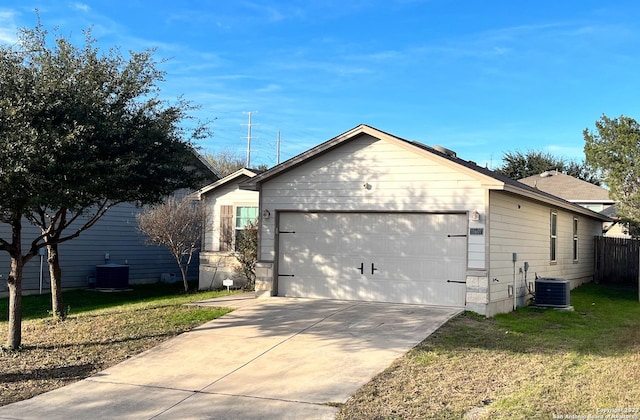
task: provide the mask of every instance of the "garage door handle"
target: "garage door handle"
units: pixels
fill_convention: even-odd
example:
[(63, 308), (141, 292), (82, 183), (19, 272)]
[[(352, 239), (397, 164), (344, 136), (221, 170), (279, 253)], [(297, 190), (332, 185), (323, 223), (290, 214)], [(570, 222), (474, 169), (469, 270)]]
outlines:
[(371, 265), (371, 274), (373, 275), (375, 271), (379, 270), (376, 268), (375, 267), (374, 263), (373, 262)]
[(356, 269), (360, 270), (361, 274), (364, 274), (364, 263), (362, 262), (359, 268), (358, 266)]

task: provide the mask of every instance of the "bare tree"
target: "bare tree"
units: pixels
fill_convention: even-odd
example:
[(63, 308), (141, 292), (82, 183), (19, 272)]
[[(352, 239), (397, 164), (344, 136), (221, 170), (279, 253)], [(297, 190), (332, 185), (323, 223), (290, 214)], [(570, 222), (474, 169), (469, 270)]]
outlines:
[(230, 149), (224, 149), (214, 153), (206, 154), (205, 158), (216, 170), (222, 177), (229, 175), (244, 167), (246, 161), (237, 153)]
[(146, 209), (136, 217), (139, 229), (147, 235), (147, 244), (166, 247), (175, 259), (181, 271), (185, 293), (189, 290), (187, 279), (189, 265), (195, 252), (200, 244), (206, 220), (206, 208), (202, 202), (194, 200), (190, 195), (182, 198), (170, 197), (163, 203)]
[[(223, 149), (214, 153), (209, 153), (204, 156), (205, 158), (215, 169), (222, 177), (229, 175), (244, 167), (246, 162), (244, 158), (238, 153), (230, 149)], [(269, 168), (266, 164), (261, 164), (254, 167), (252, 169), (261, 170), (265, 170)]]

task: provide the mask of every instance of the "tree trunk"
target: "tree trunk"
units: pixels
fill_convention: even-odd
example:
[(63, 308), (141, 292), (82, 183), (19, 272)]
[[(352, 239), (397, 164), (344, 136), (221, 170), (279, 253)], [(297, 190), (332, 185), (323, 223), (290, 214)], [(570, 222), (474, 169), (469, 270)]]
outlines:
[(9, 319), (7, 345), (8, 349), (18, 349), (21, 344), (22, 301), (22, 277), (24, 264), (20, 251), (16, 254), (11, 252), (11, 270), (8, 278), (9, 296)]
[(179, 267), (182, 275), (184, 288), (185, 292), (188, 292), (188, 287), (187, 275), (188, 265), (185, 269), (182, 264), (183, 263), (179, 262)]
[(59, 261), (58, 244), (47, 244), (48, 257), (47, 261), (49, 266), (52, 301), (52, 316), (59, 319), (64, 319), (67, 315), (64, 308), (62, 292), (62, 272)]
[(19, 217), (11, 221), (12, 233), (12, 242), (10, 246), (7, 250), (10, 256), (10, 272), (7, 280), (9, 289), (9, 319), (7, 345), (8, 349), (18, 349), (21, 344), (22, 302), (22, 287), (23, 269), (26, 261), (22, 254), (21, 242), (22, 225)]

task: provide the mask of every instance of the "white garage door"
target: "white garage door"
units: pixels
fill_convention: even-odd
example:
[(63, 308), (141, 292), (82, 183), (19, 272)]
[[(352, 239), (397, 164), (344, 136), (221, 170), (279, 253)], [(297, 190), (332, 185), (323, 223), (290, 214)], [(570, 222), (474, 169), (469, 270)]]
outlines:
[(280, 217), (278, 247), (278, 295), (287, 296), (454, 306), (461, 307), (465, 306), (466, 278), (467, 223), (465, 215), (454, 214), (360, 213), (282, 213)]

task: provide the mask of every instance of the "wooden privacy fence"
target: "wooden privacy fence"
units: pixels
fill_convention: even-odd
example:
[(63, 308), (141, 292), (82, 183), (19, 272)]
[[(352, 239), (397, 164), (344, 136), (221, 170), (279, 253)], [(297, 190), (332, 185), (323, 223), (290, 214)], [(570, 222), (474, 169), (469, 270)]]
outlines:
[(619, 238), (595, 237), (595, 271), (594, 278), (596, 282), (608, 284), (623, 284), (634, 285), (638, 284), (639, 268), (640, 260), (639, 256), (640, 248), (640, 240)]

